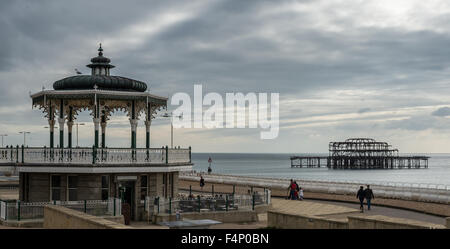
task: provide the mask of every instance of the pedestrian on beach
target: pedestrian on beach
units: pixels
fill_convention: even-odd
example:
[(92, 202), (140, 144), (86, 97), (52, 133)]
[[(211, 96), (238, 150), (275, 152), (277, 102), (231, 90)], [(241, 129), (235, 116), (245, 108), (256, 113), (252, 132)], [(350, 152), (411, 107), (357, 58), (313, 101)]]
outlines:
[(292, 195), (291, 187), (293, 183), (293, 178), (292, 180), (291, 178), (290, 183), (288, 187), (288, 195), (287, 199), (291, 199)]
[(290, 187), (290, 198), (291, 200), (295, 200), (296, 198), (296, 192), (297, 184), (293, 181), (292, 180)]
[(374, 199), (374, 195), (372, 190), (368, 184), (367, 187), (365, 190), (365, 197), (367, 201), (367, 206), (369, 211), (370, 210), (371, 204), (371, 200)]
[(304, 197), (303, 190), (300, 186), (299, 191), (299, 200), (303, 200)]
[(296, 186), (295, 190), (295, 194), (294, 195), (296, 200), (300, 199), (299, 198), (299, 190), (300, 190), (299, 186), (295, 180), (294, 183)]
[(208, 174), (211, 174), (212, 171), (211, 166), (212, 161), (211, 157), (209, 157), (208, 162), (209, 163), (208, 170)]
[(365, 195), (365, 192), (363, 186), (360, 186), (360, 188), (357, 193), (356, 198), (358, 198), (360, 202), (360, 207), (361, 213), (364, 212), (364, 207), (363, 207)]
[(203, 190), (203, 188), (205, 184), (205, 181), (203, 177), (201, 175), (200, 178), (201, 176), (200, 181), (200, 185), (202, 192)]

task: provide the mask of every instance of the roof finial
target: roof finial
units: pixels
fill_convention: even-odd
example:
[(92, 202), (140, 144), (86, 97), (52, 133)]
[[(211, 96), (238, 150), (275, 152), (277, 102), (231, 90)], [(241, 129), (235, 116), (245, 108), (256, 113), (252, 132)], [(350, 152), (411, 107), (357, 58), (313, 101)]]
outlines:
[(99, 56), (102, 56), (103, 54), (102, 52), (103, 50), (100, 42), (99, 46), (100, 45), (98, 50), (99, 52)]

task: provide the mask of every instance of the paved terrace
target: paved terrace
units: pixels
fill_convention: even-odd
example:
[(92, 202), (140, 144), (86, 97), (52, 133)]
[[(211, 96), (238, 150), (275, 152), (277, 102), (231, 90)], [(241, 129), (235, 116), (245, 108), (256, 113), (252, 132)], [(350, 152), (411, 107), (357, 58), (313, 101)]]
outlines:
[(269, 210), (273, 212), (295, 216), (297, 215), (311, 217), (321, 217), (333, 221), (348, 222), (348, 216), (353, 216), (377, 219), (381, 219), (394, 220), (402, 221), (413, 224), (419, 224), (424, 226), (440, 228), (445, 228), (445, 219), (409, 211), (387, 208), (372, 207), (372, 210), (368, 211), (366, 208), (363, 214), (356, 208), (349, 207), (349, 204), (336, 203), (319, 201), (299, 201), (295, 200), (273, 199), (272, 202), (272, 206)]

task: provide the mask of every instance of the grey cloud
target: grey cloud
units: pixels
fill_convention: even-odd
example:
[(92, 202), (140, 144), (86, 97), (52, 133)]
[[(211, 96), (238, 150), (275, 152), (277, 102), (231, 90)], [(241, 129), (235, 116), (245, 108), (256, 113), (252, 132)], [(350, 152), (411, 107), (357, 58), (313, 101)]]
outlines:
[[(429, 104), (442, 104), (446, 101), (426, 96), (448, 91), (442, 81), (448, 73), (447, 69), (450, 64), (450, 33), (430, 30), (412, 31), (388, 26), (384, 28), (358, 27), (351, 16), (343, 17), (338, 15), (339, 9), (327, 13), (343, 31), (330, 31), (318, 27), (320, 15), (315, 11), (262, 14), (266, 11), (291, 1), (278, 2), (268, 1), (206, 1), (201, 4), (197, 14), (143, 39), (140, 44), (117, 51), (108, 48), (108, 44), (104, 44), (105, 53), (117, 67), (111, 72), (116, 75), (135, 78), (149, 83), (152, 92), (166, 96), (180, 91), (192, 93), (194, 83), (204, 83), (207, 90), (221, 93), (233, 91), (250, 92), (279, 92), (281, 97), (307, 97), (314, 93), (344, 89), (382, 91), (407, 89), (397, 99), (391, 96), (380, 96), (380, 111), (388, 101), (391, 107), (410, 107)], [(0, 27), (2, 31), (0, 53), (0, 105), (5, 107), (31, 103), (27, 92), (40, 90), (43, 84), (49, 88), (54, 81), (72, 74), (74, 68), (87, 72), (84, 67), (95, 54), (97, 43), (148, 18), (167, 11), (176, 11), (199, 2), (165, 1), (39, 1), (1, 1), (0, 6)], [(377, 125), (377, 129), (404, 129), (408, 130), (443, 129), (447, 125), (444, 120), (440, 121), (433, 116), (445, 116), (449, 110), (436, 110), (431, 117), (415, 117), (401, 121), (390, 121), (384, 126)], [(316, 113), (308, 106), (301, 106), (306, 112), (300, 114), (294, 111), (289, 112), (290, 118), (351, 112), (358, 108), (360, 114), (372, 109), (352, 106), (332, 106), (324, 113)], [(18, 123), (25, 122), (25, 118), (15, 115), (10, 117), (0, 117), (0, 123), (11, 124), (11, 117)], [(255, 134), (257, 131), (243, 131), (227, 130), (222, 134)], [(40, 119), (45, 123), (39, 111), (34, 110), (32, 116), (28, 116), (29, 112), (23, 113), (35, 121)], [(448, 15), (429, 17), (442, 25), (448, 19)], [(336, 126), (347, 131), (355, 128), (358, 124), (348, 128)], [(413, 89), (430, 93), (422, 96)], [(313, 6), (317, 1), (303, 1)], [(363, 96), (366, 101), (370, 101), (370, 97)], [(352, 7), (348, 4), (343, 9)]]
[(392, 129), (396, 129), (414, 131), (420, 131), (430, 129), (440, 130), (442, 131), (446, 130), (450, 130), (450, 120), (445, 120), (441, 119), (431, 116), (427, 116), (414, 116), (403, 120), (391, 121), (384, 125), (383, 128)]
[(448, 107), (443, 107), (433, 112), (432, 113), (433, 116), (439, 116), (441, 117), (446, 116), (450, 116), (450, 108)]
[(371, 108), (362, 108), (358, 110), (358, 113), (363, 113), (368, 112), (372, 110)]

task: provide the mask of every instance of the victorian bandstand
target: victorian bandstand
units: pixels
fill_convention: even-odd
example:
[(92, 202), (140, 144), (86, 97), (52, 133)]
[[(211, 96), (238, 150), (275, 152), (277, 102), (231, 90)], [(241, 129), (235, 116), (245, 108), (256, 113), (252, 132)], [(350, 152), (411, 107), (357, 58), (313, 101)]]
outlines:
[[(50, 147), (29, 147), (17, 146), (0, 149), (0, 165), (3, 169), (18, 172), (20, 181), (19, 199), (23, 202), (37, 202), (103, 200), (119, 198), (130, 205), (133, 219), (142, 219), (144, 207), (143, 202), (147, 196), (157, 196), (163, 198), (170, 198), (178, 195), (178, 172), (192, 169), (191, 156), (191, 148), (169, 148), (168, 146), (157, 148), (150, 148), (150, 124), (158, 111), (167, 107), (167, 98), (151, 94), (147, 89), (147, 84), (141, 81), (119, 76), (110, 76), (110, 70), (114, 68), (109, 58), (103, 56), (101, 44), (97, 55), (87, 67), (91, 69), (91, 75), (78, 74), (54, 82), (52, 90), (43, 90), (31, 95), (33, 107), (42, 110), (49, 125)], [(106, 145), (107, 124), (112, 114), (118, 111), (125, 113), (130, 120), (130, 148), (116, 148)], [(78, 114), (84, 111), (90, 112), (94, 126), (92, 133), (95, 142), (89, 147), (73, 147), (72, 130)], [(140, 148), (136, 146), (138, 119), (145, 119), (146, 133), (146, 148)], [(54, 133), (56, 121), (59, 125), (59, 146), (55, 148)]]

